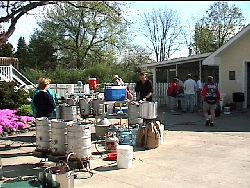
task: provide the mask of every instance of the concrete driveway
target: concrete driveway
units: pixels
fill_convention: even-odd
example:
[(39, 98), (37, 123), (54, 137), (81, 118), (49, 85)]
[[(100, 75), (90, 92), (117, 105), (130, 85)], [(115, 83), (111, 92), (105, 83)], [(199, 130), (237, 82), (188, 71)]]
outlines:
[[(163, 108), (159, 108), (159, 120), (165, 124), (165, 142), (159, 148), (150, 150), (145, 150), (141, 148), (134, 148), (134, 153), (133, 168), (129, 169), (118, 169), (116, 162), (110, 161), (104, 161), (100, 155), (93, 155), (93, 159), (90, 162), (93, 175), (91, 178), (88, 172), (76, 172), (77, 178), (74, 180), (75, 188), (87, 187), (96, 188), (109, 188), (113, 187), (126, 188), (134, 187), (149, 188), (155, 187), (164, 188), (239, 188), (250, 188), (250, 151), (249, 147), (250, 143), (250, 111), (243, 112), (233, 112), (229, 115), (222, 115), (216, 119), (215, 127), (205, 127), (202, 114), (196, 113), (181, 113), (171, 114)], [(9, 138), (1, 138), (0, 143), (0, 154), (2, 158), (4, 174), (5, 178), (15, 178), (19, 176), (36, 176), (43, 169), (36, 167), (41, 159), (33, 156), (32, 152), (35, 148), (35, 132), (30, 132), (19, 135), (15, 135)], [(11, 147), (6, 147), (7, 143)], [(95, 152), (94, 146), (92, 151)]]

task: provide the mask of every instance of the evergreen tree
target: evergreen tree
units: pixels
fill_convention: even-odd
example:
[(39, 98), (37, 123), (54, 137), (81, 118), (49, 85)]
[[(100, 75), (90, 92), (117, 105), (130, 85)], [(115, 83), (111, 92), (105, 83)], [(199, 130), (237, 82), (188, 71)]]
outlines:
[(32, 68), (37, 68), (43, 70), (49, 71), (50, 70), (54, 70), (56, 66), (56, 63), (57, 59), (55, 55), (56, 54), (56, 50), (48, 40), (43, 36), (42, 32), (36, 31), (31, 37), (29, 44), (29, 48), (30, 56), (32, 60), (31, 64), (27, 65), (27, 67)]
[(7, 43), (1, 46), (0, 47), (0, 57), (14, 57), (14, 49), (12, 44), (11, 43)]
[(30, 58), (29, 57), (29, 52), (28, 47), (25, 41), (24, 37), (20, 37), (18, 41), (17, 48), (17, 50), (15, 54), (15, 57), (19, 59), (19, 64), (21, 69), (22, 69), (26, 68), (29, 63)]

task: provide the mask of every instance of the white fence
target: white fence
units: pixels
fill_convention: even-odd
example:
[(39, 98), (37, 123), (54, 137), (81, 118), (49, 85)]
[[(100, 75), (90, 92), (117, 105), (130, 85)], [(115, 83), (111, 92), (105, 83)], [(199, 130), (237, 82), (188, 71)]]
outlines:
[[(51, 84), (50, 88), (57, 94), (57, 97), (62, 97), (60, 96), (66, 97), (68, 94), (84, 92), (87, 93), (89, 92), (89, 84), (86, 84), (82, 87), (77, 86), (77, 84)], [(161, 105), (166, 105), (169, 103), (168, 100), (167, 92), (166, 91), (168, 87), (168, 83), (156, 83), (154, 90), (154, 101), (156, 101)], [(126, 83), (126, 84), (132, 92), (135, 88), (135, 83)], [(198, 96), (195, 96), (195, 106), (196, 104), (196, 97)]]
[(168, 104), (168, 98), (167, 93), (166, 91), (168, 87), (168, 83), (156, 83), (154, 90), (154, 101), (158, 101), (159, 104)]
[[(89, 86), (90, 85), (86, 84), (82, 87), (77, 86), (77, 84), (51, 84), (50, 87), (57, 95), (59, 97), (63, 96), (64, 97), (69, 94), (83, 92), (88, 93), (89, 91)], [(167, 90), (168, 84), (166, 83), (156, 83), (154, 94), (154, 101), (158, 101), (160, 105), (161, 104), (167, 104), (167, 100), (168, 100), (166, 93), (166, 88)], [(131, 91), (134, 91), (135, 87), (135, 83), (126, 83), (126, 84)]]

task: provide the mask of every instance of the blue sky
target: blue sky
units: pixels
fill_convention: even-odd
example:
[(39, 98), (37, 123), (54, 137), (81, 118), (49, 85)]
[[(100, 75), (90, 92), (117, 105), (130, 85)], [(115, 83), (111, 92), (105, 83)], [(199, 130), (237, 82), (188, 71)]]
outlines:
[[(125, 1), (130, 3), (130, 12), (126, 13), (129, 15), (128, 18), (135, 23), (133, 28), (138, 28), (140, 24), (141, 17), (143, 13), (151, 11), (153, 9), (163, 9), (165, 8), (175, 10), (177, 14), (181, 19), (182, 25), (187, 27), (186, 28), (187, 33), (191, 33), (194, 27), (194, 23), (206, 13), (210, 6), (212, 4), (217, 1), (146, 1)], [(245, 23), (246, 25), (250, 23), (250, 1), (228, 1), (229, 6), (234, 4), (241, 9), (242, 13), (245, 18)], [(138, 33), (133, 42), (137, 44), (144, 46), (151, 46), (151, 43), (142, 35)], [(186, 56), (188, 55), (188, 50), (186, 46), (183, 46), (181, 51), (174, 54), (171, 58)], [(190, 28), (187, 26), (190, 25)]]
[[(127, 3), (129, 8), (126, 12), (126, 16), (128, 20), (131, 20), (135, 22), (133, 30), (136, 31), (140, 25), (140, 19), (144, 12), (148, 12), (154, 8), (155, 9), (166, 8), (170, 9), (175, 10), (180, 17), (183, 25), (187, 25), (188, 22), (192, 26), (198, 18), (202, 17), (210, 6), (214, 1), (123, 1)], [(14, 34), (10, 37), (9, 42), (13, 44), (15, 48), (19, 37), (21, 36), (25, 37), (26, 42), (28, 43), (30, 35), (32, 34), (34, 29), (38, 27), (36, 23), (39, 18), (39, 8), (35, 11), (31, 11), (32, 14), (23, 16), (18, 22)], [(250, 24), (250, 1), (228, 1), (229, 5), (235, 4), (236, 6), (240, 8), (246, 20), (245, 24)], [(141, 34), (137, 33), (133, 41), (135, 43), (144, 46), (151, 45)], [(188, 53), (187, 49), (183, 49), (183, 51), (175, 55), (176, 57), (183, 56), (182, 54)]]

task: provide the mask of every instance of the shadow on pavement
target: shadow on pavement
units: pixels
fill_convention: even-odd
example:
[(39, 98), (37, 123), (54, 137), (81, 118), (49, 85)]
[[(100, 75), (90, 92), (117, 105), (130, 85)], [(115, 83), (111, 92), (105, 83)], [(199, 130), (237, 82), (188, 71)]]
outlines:
[(35, 136), (25, 135), (16, 135), (12, 136), (4, 137), (0, 138), (0, 140), (9, 140), (15, 142), (19, 142), (34, 143), (36, 140), (36, 136), (34, 135)]
[(1, 154), (1, 158), (7, 158), (16, 157), (31, 156), (32, 154), (32, 152), (29, 152), (25, 153), (19, 153), (5, 154)]
[(14, 146), (11, 144), (4, 144), (4, 146), (0, 147), (0, 151), (9, 151), (7, 150), (17, 149), (25, 147), (32, 147), (36, 146), (33, 144), (23, 145), (24, 144)]
[(106, 166), (102, 166), (94, 168), (93, 170), (100, 172), (104, 172), (108, 171), (119, 170), (116, 163), (117, 162), (113, 162), (113, 163), (105, 165)]
[(248, 109), (244, 111), (232, 111), (231, 114), (225, 114), (221, 113), (221, 115), (215, 119), (215, 127), (205, 126), (205, 119), (202, 113), (203, 112), (185, 113), (178, 112), (176, 113), (171, 113), (165, 108), (160, 107), (158, 110), (158, 120), (164, 124), (165, 126), (165, 130), (174, 131), (182, 131), (205, 132), (250, 132), (250, 125), (249, 121), (250, 113), (250, 109)]
[(36, 164), (21, 164), (17, 165), (9, 165), (3, 166), (3, 176), (6, 178), (16, 178), (22, 176), (20, 177), (27, 176), (38, 176), (39, 172), (41, 172), (44, 170), (42, 169), (37, 167)]

